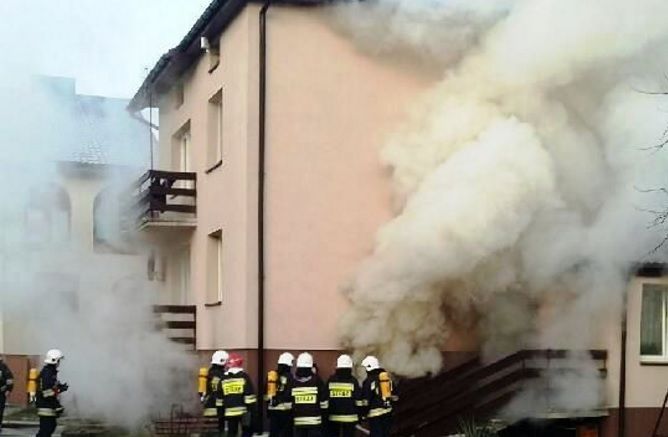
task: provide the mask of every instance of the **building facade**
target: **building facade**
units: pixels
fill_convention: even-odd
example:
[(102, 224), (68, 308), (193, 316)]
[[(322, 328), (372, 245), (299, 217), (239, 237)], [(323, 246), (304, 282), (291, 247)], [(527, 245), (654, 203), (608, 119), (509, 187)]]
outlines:
[[(271, 8), (271, 23), (268, 28), (265, 182), (265, 348), (268, 359), (284, 350), (311, 350), (331, 362), (339, 351), (336, 323), (346, 304), (340, 288), (372, 246), (375, 230), (392, 215), (389, 184), (377, 160), (386, 133), (400, 123), (408, 105), (431, 81), (427, 78), (369, 60), (326, 24), (326, 17), (316, 9), (277, 5)], [(230, 18), (223, 32), (211, 38), (209, 53), (198, 48), (199, 55), (173, 84), (151, 96), (160, 111), (160, 137), (159, 170), (197, 173), (196, 227), (190, 218), (150, 220), (145, 237), (158, 241), (165, 268), (165, 302), (198, 305), (197, 350), (209, 351), (220, 347), (255, 354), (258, 347), (258, 166), (259, 95), (258, 20), (260, 5), (250, 3)], [(142, 91), (133, 100), (135, 110), (149, 103)], [(329, 85), (349, 76), (356, 78), (336, 88)]]
[[(195, 206), (178, 211), (156, 208), (142, 222), (143, 236), (155, 246), (163, 305), (195, 305), (197, 318), (195, 349), (204, 355), (218, 348), (245, 353), (251, 373), (259, 378), (282, 351), (313, 351), (322, 369), (329, 373), (341, 348), (337, 335), (337, 323), (347, 304), (341, 289), (373, 247), (375, 231), (393, 215), (390, 180), (382, 168), (379, 153), (385, 139), (407, 117), (407, 107), (439, 78), (409, 65), (386, 63), (360, 52), (353, 43), (330, 26), (331, 10), (317, 2), (273, 2), (268, 10), (255, 1), (214, 1), (179, 45), (161, 58), (129, 105), (132, 112), (154, 106), (160, 111), (158, 171), (166, 171), (167, 185), (189, 192), (170, 192), (172, 204)], [(668, 377), (666, 331), (668, 281), (660, 266), (638, 271), (629, 282), (626, 322), (613, 315), (602, 329), (599, 348), (604, 351), (604, 404), (596, 414), (582, 414), (595, 422), (601, 435), (650, 435), (664, 397)], [(450, 366), (475, 353), (477, 345), (471, 333), (456, 333), (444, 349)]]

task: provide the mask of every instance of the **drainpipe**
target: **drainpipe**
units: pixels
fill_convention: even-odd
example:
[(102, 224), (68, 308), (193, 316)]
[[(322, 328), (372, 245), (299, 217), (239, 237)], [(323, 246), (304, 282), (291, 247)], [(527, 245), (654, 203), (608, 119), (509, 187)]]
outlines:
[(626, 379), (626, 366), (627, 332), (627, 298), (625, 294), (623, 305), (623, 315), (621, 323), (621, 347), (620, 366), (619, 389), (619, 401), (618, 424), (618, 437), (625, 437), (625, 426), (626, 406), (625, 401)]
[[(258, 230), (258, 372), (257, 376), (258, 390), (261, 390), (265, 375), (264, 362), (264, 319), (265, 269), (264, 258), (265, 254), (264, 245), (264, 220), (265, 198), (265, 153), (266, 131), (266, 45), (267, 41), (266, 32), (266, 16), (272, 0), (265, 0), (259, 14), (259, 122), (258, 129), (259, 137), (258, 142), (259, 150), (258, 173), (258, 218), (257, 222)], [(258, 429), (263, 431), (263, 402), (258, 402)]]

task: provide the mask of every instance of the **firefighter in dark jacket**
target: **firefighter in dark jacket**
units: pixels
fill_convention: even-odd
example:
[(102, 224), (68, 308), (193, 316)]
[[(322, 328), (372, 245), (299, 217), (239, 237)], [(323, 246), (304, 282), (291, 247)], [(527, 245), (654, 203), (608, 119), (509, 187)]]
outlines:
[(62, 414), (64, 410), (59, 401), (59, 395), (68, 390), (68, 385), (58, 381), (58, 368), (64, 356), (60, 350), (52, 349), (47, 352), (44, 362), (45, 364), (40, 373), (37, 382), (37, 390), (36, 401), (37, 413), (39, 417), (39, 430), (36, 437), (50, 437), (56, 429), (57, 423), (57, 418)]
[(367, 418), (370, 432), (370, 437), (389, 437), (392, 425), (392, 403), (395, 399), (392, 393), (392, 384), (388, 372), (381, 368), (379, 361), (375, 356), (367, 356), (362, 362), (362, 366), (366, 369), (367, 376), (362, 386), (363, 414)]
[(291, 405), (287, 388), (293, 381), (292, 371), (294, 356), (288, 352), (284, 352), (279, 356), (276, 371), (269, 372), (267, 386), (268, 417), (270, 422), (269, 437), (292, 437), (293, 425), (291, 411)]
[(223, 407), (228, 429), (228, 436), (238, 436), (240, 428), (243, 437), (250, 437), (256, 424), (256, 410), (257, 400), (252, 382), (249, 376), (243, 369), (243, 358), (235, 353), (231, 353), (227, 363), (228, 368), (221, 382), (221, 390), (223, 394)]
[(328, 425), (327, 429), (329, 437), (354, 437), (356, 425), (359, 421), (359, 411), (364, 405), (361, 394), (361, 389), (357, 380), (352, 374), (353, 368), (353, 363), (352, 358), (348, 355), (341, 355), (337, 360), (337, 365), (335, 374), (330, 377), (327, 384), (328, 406)]
[(321, 379), (314, 374), (313, 367), (313, 359), (311, 355), (307, 353), (301, 353), (297, 359), (297, 367), (294, 379), (288, 389), (294, 424), (295, 437), (316, 437), (322, 435), (323, 417), (325, 416), (328, 405), (326, 390)]
[(221, 390), (221, 382), (225, 373), (225, 366), (228, 359), (228, 355), (226, 351), (219, 350), (213, 353), (211, 360), (211, 365), (207, 372), (205, 392), (202, 393), (203, 411), (204, 417), (217, 417), (218, 421), (218, 428), (221, 433), (225, 431), (225, 420), (223, 404), (223, 398)]
[(11, 371), (4, 361), (2, 356), (0, 354), (0, 431), (2, 428), (2, 424), (6, 402), (8, 395), (12, 391), (14, 383), (13, 375)]

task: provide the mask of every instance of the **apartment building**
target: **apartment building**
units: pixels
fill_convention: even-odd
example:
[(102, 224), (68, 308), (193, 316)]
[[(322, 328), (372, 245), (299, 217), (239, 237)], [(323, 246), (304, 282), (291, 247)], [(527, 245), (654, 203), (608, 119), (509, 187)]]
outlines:
[[(277, 1), (263, 4), (254, 1), (214, 0), (180, 43), (159, 60), (129, 105), (130, 112), (156, 107), (160, 113), (158, 165), (142, 182), (153, 200), (145, 204), (139, 227), (155, 248), (154, 264), (164, 306), (192, 308), (196, 315), (195, 349), (204, 357), (219, 347), (244, 353), (251, 373), (260, 379), (281, 351), (312, 350), (324, 373), (329, 372), (340, 349), (336, 323), (348, 304), (340, 289), (373, 247), (375, 231), (393, 215), (390, 181), (380, 164), (379, 151), (388, 133), (403, 121), (409, 104), (438, 79), (428, 73), (368, 56), (330, 25), (329, 5), (315, 1)], [(546, 417), (576, 418), (589, 427), (578, 435), (631, 436), (649, 435), (662, 404), (668, 374), (666, 332), (668, 281), (660, 264), (638, 269), (630, 281), (626, 323), (612, 318), (604, 328), (597, 357), (605, 388), (604, 403), (599, 410)], [(464, 331), (450, 340), (444, 351), (448, 367), (455, 367), (476, 353), (477, 343)]]
[[(387, 131), (402, 120), (406, 104), (430, 83), (425, 78), (369, 60), (326, 25), (317, 8), (273, 5), (268, 30), (264, 172), (259, 171), (260, 112), (259, 103), (259, 5), (214, 2), (180, 45), (162, 57), (130, 105), (131, 110), (140, 110), (153, 102), (160, 110), (160, 149), (156, 170), (174, 172), (174, 186), (182, 189), (196, 184), (196, 214), (170, 211), (147, 219), (143, 226), (147, 237), (159, 242), (162, 252), (155, 264), (164, 265), (165, 303), (197, 304), (197, 350), (208, 351), (221, 347), (242, 351), (254, 358), (258, 348), (258, 192), (260, 175), (265, 175), (264, 218), (264, 348), (269, 362), (283, 350), (313, 349), (322, 363), (333, 362), (339, 348), (336, 331), (337, 319), (347, 303), (339, 291), (343, 280), (354, 271), (360, 258), (371, 249), (375, 230), (391, 215), (390, 188), (378, 163), (378, 150)], [(179, 172), (196, 173), (196, 181), (178, 180)], [(168, 197), (168, 203), (189, 203), (193, 198)], [(209, 49), (200, 48), (205, 27)], [(341, 78), (356, 78), (344, 83)]]

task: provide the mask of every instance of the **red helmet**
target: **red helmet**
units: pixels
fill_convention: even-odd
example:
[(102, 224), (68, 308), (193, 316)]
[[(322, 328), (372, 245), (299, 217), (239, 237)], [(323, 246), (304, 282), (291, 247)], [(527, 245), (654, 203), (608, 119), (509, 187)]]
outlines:
[(236, 367), (239, 368), (243, 366), (244, 361), (242, 356), (236, 353), (230, 353), (227, 362), (227, 366), (228, 368), (232, 368)]

